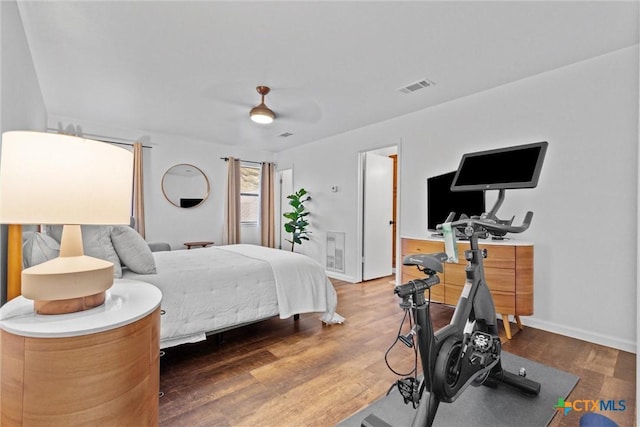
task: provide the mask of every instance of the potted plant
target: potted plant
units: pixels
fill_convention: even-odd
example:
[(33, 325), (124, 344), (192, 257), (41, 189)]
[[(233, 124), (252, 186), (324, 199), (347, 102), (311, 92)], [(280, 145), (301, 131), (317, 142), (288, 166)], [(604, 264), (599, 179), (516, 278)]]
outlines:
[(292, 235), (290, 240), (286, 239), (287, 241), (291, 243), (291, 251), (293, 251), (295, 244), (301, 244), (303, 240), (309, 240), (307, 235), (311, 233), (307, 229), (309, 222), (305, 219), (310, 213), (306, 209), (303, 203), (312, 199), (305, 189), (302, 188), (294, 193), (287, 196), (289, 203), (293, 210), (282, 215), (290, 221), (284, 224), (285, 231)]

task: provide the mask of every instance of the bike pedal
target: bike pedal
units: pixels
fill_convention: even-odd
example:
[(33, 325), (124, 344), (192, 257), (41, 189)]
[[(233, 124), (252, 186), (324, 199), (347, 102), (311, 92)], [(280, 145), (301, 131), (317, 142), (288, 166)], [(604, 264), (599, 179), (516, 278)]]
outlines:
[(397, 386), (399, 391), (403, 398), (405, 404), (408, 404), (410, 402), (416, 403), (420, 400), (418, 394), (419, 386), (418, 381), (412, 377), (408, 377), (397, 381)]
[(494, 337), (490, 334), (479, 331), (473, 333), (471, 340), (471, 344), (473, 349), (480, 352), (485, 353), (491, 351), (494, 347)]

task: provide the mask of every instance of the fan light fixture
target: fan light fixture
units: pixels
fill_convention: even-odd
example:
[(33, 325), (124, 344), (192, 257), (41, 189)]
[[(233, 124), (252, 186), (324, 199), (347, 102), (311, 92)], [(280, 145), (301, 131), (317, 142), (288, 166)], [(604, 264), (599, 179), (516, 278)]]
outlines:
[(263, 124), (267, 124), (272, 123), (275, 117), (275, 113), (265, 105), (264, 100), (265, 96), (270, 92), (270, 88), (266, 86), (258, 86), (256, 89), (261, 96), (261, 103), (255, 107), (250, 110), (250, 116), (253, 121), (257, 123)]

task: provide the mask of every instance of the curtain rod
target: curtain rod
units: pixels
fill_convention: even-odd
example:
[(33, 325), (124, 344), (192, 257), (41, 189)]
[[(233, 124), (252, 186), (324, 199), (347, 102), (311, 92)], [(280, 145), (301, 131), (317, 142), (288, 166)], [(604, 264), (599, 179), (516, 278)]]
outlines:
[[(69, 133), (67, 135), (76, 136), (82, 138), (86, 136), (94, 140), (101, 142), (110, 143), (120, 145), (132, 146), (135, 144), (128, 142), (122, 142), (114, 141), (112, 137), (106, 137), (99, 135), (87, 133), (83, 133), (82, 135), (76, 135)], [(60, 133), (59, 129), (47, 128), (47, 131), (51, 131), (48, 133)], [(143, 145), (143, 148), (148, 148), (150, 149), (154, 147)]]
[[(237, 159), (240, 160), (242, 162), (248, 163), (252, 163), (259, 164), (268, 163), (266, 162), (253, 161), (249, 160)], [(219, 159), (225, 160), (223, 161), (228, 161), (229, 159), (229, 157), (222, 157)]]

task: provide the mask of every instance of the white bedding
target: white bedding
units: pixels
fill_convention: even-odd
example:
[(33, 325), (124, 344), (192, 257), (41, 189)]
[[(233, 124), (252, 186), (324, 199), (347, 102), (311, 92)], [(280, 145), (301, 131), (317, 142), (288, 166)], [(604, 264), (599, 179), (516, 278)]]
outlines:
[(220, 331), (277, 315), (284, 319), (294, 314), (310, 312), (321, 312), (323, 321), (327, 323), (341, 323), (344, 319), (335, 313), (337, 297), (333, 286), (318, 263), (304, 255), (252, 245), (233, 245), (190, 250), (182, 250), (154, 253), (157, 274), (142, 275), (125, 270), (122, 277), (152, 283), (163, 292), (162, 308), (165, 312), (161, 318), (161, 347), (165, 348), (183, 343), (204, 340), (208, 332)]

